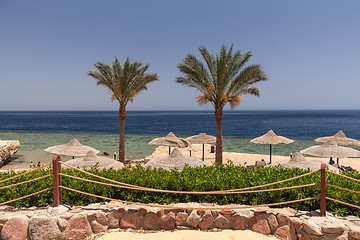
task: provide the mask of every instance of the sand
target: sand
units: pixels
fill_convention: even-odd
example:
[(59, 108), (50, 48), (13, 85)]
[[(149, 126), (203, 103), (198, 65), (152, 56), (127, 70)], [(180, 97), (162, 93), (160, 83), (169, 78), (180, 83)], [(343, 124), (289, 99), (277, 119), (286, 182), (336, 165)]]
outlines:
[[(223, 152), (223, 163), (225, 163), (230, 159), (235, 165), (239, 165), (244, 166), (245, 161), (248, 165), (255, 165), (255, 162), (264, 159), (268, 164), (269, 160), (269, 155), (261, 154), (240, 153), (232, 152)], [(360, 170), (360, 158), (340, 158), (339, 164), (345, 166), (350, 166), (355, 169)], [(148, 156), (148, 158), (154, 158), (168, 156), (168, 147), (160, 146), (154, 151), (152, 155)], [(205, 143), (205, 162), (210, 165), (214, 163), (215, 159), (215, 153), (210, 153), (211, 145)], [(198, 157), (196, 158), (202, 159), (202, 144), (193, 144), (191, 148), (191, 156)], [(272, 155), (272, 162), (276, 162), (282, 160), (289, 160), (289, 156)], [(325, 163), (329, 163), (329, 158), (307, 157), (306, 155), (305, 157), (310, 160), (319, 160)], [(183, 148), (179, 150), (185, 155), (189, 157), (190, 148)]]
[[(255, 162), (264, 159), (268, 164), (269, 160), (269, 154), (255, 154), (247, 153), (227, 152), (223, 152), (223, 163), (227, 163), (228, 160), (232, 161), (235, 165), (239, 165), (244, 166), (245, 162), (249, 165), (255, 165)], [(350, 166), (356, 170), (360, 170), (360, 158), (341, 158), (339, 164), (345, 166)], [(146, 157), (145, 159), (149, 159), (168, 156), (169, 147), (159, 146), (155, 150), (151, 155)], [(208, 165), (212, 165), (215, 161), (215, 153), (210, 153), (211, 145), (209, 144), (205, 144), (205, 161)], [(196, 157), (202, 159), (202, 144), (193, 144), (191, 148), (191, 156)], [(21, 170), (30, 170), (23, 167), (17, 167), (17, 165), (9, 165), (4, 168), (0, 168), (0, 172), (12, 170), (18, 171)], [(289, 160), (289, 156), (272, 155), (272, 162), (276, 162), (282, 160)], [(329, 158), (324, 158), (312, 157), (304, 156), (310, 160), (319, 160), (325, 163), (329, 163)], [(181, 148), (180, 150), (184, 155), (189, 156), (190, 154), (190, 148), (188, 147), (186, 148)]]
[(262, 240), (279, 239), (273, 236), (267, 236), (247, 230), (224, 230), (217, 232), (209, 232), (194, 230), (178, 230), (173, 232), (169, 231), (165, 231), (152, 233), (122, 232), (113, 232), (107, 233), (100, 237), (94, 239), (103, 240), (115, 240), (119, 239), (126, 240), (169, 240), (167, 239), (176, 240), (182, 240), (186, 239), (193, 240), (217, 240), (221, 239), (226, 240), (233, 240), (237, 239), (246, 240)]

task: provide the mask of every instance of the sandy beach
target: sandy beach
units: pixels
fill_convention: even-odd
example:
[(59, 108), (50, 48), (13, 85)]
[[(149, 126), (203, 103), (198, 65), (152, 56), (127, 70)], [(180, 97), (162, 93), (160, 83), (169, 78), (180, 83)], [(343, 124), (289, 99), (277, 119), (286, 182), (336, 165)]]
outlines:
[[(230, 160), (236, 165), (243, 166), (246, 162), (248, 166), (251, 165), (255, 165), (255, 162), (264, 159), (268, 164), (269, 160), (269, 154), (237, 153), (239, 152), (223, 152), (223, 163), (226, 164)], [(186, 156), (190, 156), (190, 148), (191, 150), (191, 156), (196, 157), (202, 159), (202, 144), (194, 144), (190, 147), (180, 148), (180, 151)], [(165, 157), (169, 155), (169, 148), (164, 146), (160, 146), (155, 149), (155, 151), (150, 155), (144, 158), (148, 160), (154, 158)], [(356, 170), (360, 170), (360, 158), (340, 158), (340, 165), (346, 166), (350, 166)], [(215, 160), (215, 153), (211, 153), (211, 144), (205, 144), (205, 161), (208, 165), (212, 165)], [(12, 170), (17, 171), (28, 170), (30, 169), (15, 164), (13, 165), (4, 165), (1, 169), (0, 167), (0, 172)], [(272, 155), (272, 162), (276, 162), (282, 160), (288, 160), (289, 156), (276, 155)], [(329, 158), (323, 158), (304, 156), (310, 160), (319, 160), (325, 163), (329, 163)], [(52, 158), (51, 156), (46, 158), (47, 161), (41, 161), (44, 163), (50, 162)], [(71, 159), (70, 157), (62, 157), (67, 161)], [(40, 156), (43, 158), (45, 156)]]
[[(268, 164), (269, 160), (269, 154), (257, 154), (245, 153), (227, 152), (223, 152), (223, 163), (227, 163), (228, 160), (232, 161), (235, 165), (239, 165), (244, 166), (245, 162), (249, 165), (255, 165), (255, 162), (264, 159)], [(341, 158), (339, 161), (340, 165), (346, 166), (350, 166), (355, 169), (360, 170), (360, 158)], [(205, 162), (210, 165), (214, 163), (215, 159), (215, 153), (210, 153), (211, 145), (205, 143)], [(159, 146), (148, 158), (152, 158), (163, 157), (168, 155), (168, 147)], [(202, 145), (197, 144), (193, 144), (191, 148), (191, 156), (198, 157), (196, 158), (202, 159)], [(289, 156), (272, 155), (272, 162), (276, 162), (282, 160), (289, 160)], [(310, 160), (319, 160), (325, 163), (329, 163), (329, 158), (324, 158), (312, 157), (304, 156)], [(181, 148), (180, 150), (184, 155), (189, 156), (190, 152), (190, 148), (188, 147), (186, 148)]]
[(170, 239), (175, 240), (182, 240), (186, 239), (193, 240), (219, 240), (217, 239), (230, 240), (240, 239), (243, 240), (262, 240), (279, 239), (273, 236), (267, 236), (247, 230), (236, 230), (238, 231), (230, 230), (226, 230), (215, 232), (210, 232), (194, 230), (180, 230), (176, 231), (165, 231), (149, 233), (129, 232), (111, 232), (99, 237), (90, 239), (107, 240), (115, 240), (119, 239), (126, 240), (166, 240)]

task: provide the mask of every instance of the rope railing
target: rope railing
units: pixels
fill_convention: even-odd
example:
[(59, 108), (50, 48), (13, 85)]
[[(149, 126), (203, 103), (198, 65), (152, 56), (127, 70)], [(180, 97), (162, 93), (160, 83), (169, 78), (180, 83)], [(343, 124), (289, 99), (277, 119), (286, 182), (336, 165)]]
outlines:
[(352, 207), (359, 209), (360, 209), (360, 206), (355, 205), (351, 204), (338, 200), (328, 197), (325, 198), (328, 200), (329, 200), (342, 204)]
[[(186, 209), (193, 210), (208, 210), (229, 209), (238, 209), (251, 208), (262, 207), (275, 206), (288, 204), (318, 199), (321, 197), (319, 196), (315, 197), (313, 197), (302, 199), (300, 199), (289, 201), (278, 203), (263, 204), (259, 205), (249, 206), (224, 206), (202, 207), (194, 207), (186, 206)], [(133, 204), (141, 206), (151, 207), (179, 209), (184, 209), (184, 207), (182, 206), (170, 206), (158, 204), (148, 204), (144, 203), (127, 201), (101, 196), (84, 192), (74, 189), (66, 187), (61, 185), (60, 188), (78, 193), (98, 198), (104, 199), (106, 200), (119, 202), (129, 204)]]
[(327, 170), (326, 172), (330, 173), (334, 175), (348, 179), (353, 181), (360, 182), (360, 180), (358, 179), (353, 178), (343, 175), (333, 172)]
[(44, 189), (40, 191), (34, 193), (21, 197), (11, 200), (1, 203), (0, 202), (0, 206), (13, 202), (26, 198), (36, 195), (43, 192), (47, 191), (51, 189), (53, 189), (53, 187), (49, 187), (49, 188)]
[(0, 186), (0, 190), (2, 189), (9, 188), (11, 187), (20, 185), (32, 182), (48, 177), (52, 176), (52, 174), (49, 174), (47, 175), (33, 179), (18, 183), (16, 183), (14, 184), (1, 187)]
[(326, 186), (328, 186), (336, 188), (347, 191), (355, 193), (360, 194), (360, 191), (353, 190), (345, 188), (330, 184), (326, 184)]
[[(121, 182), (102, 177), (88, 172), (72, 166), (68, 164), (61, 162), (60, 163), (68, 167), (78, 171), (97, 178), (124, 186), (123, 188), (125, 188), (135, 190), (139, 190), (157, 192), (162, 192), (166, 191), (166, 193), (187, 194), (232, 194), (232, 192), (236, 192), (234, 194), (244, 191), (254, 189), (261, 188), (278, 184), (283, 183), (303, 177), (307, 176), (314, 173), (318, 172), (321, 170), (316, 170), (302, 175), (287, 179), (279, 181), (272, 183), (250, 187), (238, 189), (225, 190), (217, 191), (192, 192), (188, 191), (163, 190), (151, 188), (144, 187), (128, 184)], [(62, 173), (60, 173), (60, 175), (65, 175)], [(71, 175), (67, 175), (68, 178)], [(259, 192), (259, 190), (258, 190), (254, 192)]]
[[(11, 200), (1, 203), (0, 206), (33, 196), (40, 193), (53, 189), (54, 202), (54, 206), (61, 204), (61, 189), (67, 190), (86, 195), (102, 199), (129, 204), (133, 204), (151, 207), (172, 208), (185, 208), (182, 206), (169, 206), (158, 204), (151, 204), (127, 201), (97, 195), (77, 190), (61, 185), (61, 176), (67, 177), (81, 181), (108, 186), (133, 190), (154, 192), (180, 194), (204, 194), (208, 195), (223, 194), (243, 194), (269, 192), (303, 188), (321, 185), (321, 192), (320, 196), (306, 198), (276, 203), (263, 204), (251, 206), (232, 206), (196, 207), (185, 207), (188, 209), (200, 209), (204, 210), (211, 209), (235, 209), (261, 207), (266, 207), (283, 205), (318, 199), (320, 199), (320, 210), (322, 216), (326, 216), (326, 200), (332, 201), (359, 209), (360, 207), (355, 205), (331, 198), (326, 196), (326, 187), (332, 187), (358, 194), (360, 193), (360, 191), (353, 190), (326, 183), (326, 172), (351, 180), (356, 182), (360, 182), (360, 180), (332, 172), (326, 170), (325, 164), (322, 164), (321, 169), (287, 179), (282, 180), (275, 182), (254, 186), (244, 188), (214, 191), (205, 191), (201, 192), (166, 190), (144, 187), (134, 185), (102, 177), (62, 162), (59, 156), (55, 156), (52, 163), (47, 164), (43, 166), (6, 179), (0, 180), (0, 184), (7, 181), (14, 179), (47, 167), (53, 164), (53, 173), (33, 179), (22, 182), (0, 187), (0, 190), (32, 182), (53, 176), (53, 186), (31, 194)], [(266, 189), (259, 189), (295, 180), (321, 171), (320, 182), (288, 187), (282, 187)], [(108, 182), (104, 182), (92, 180), (61, 173), (61, 165), (63, 165), (80, 172), (93, 177)]]
[(53, 164), (51, 163), (49, 163), (41, 167), (39, 167), (34, 169), (21, 174), (16, 175), (12, 177), (6, 179), (0, 180), (0, 184), (7, 181), (18, 178), (19, 177), (23, 176), (28, 174), (39, 170), (47, 167)]
[(59, 173), (59, 175), (67, 177), (74, 179), (92, 183), (108, 186), (116, 187), (134, 190), (138, 190), (154, 192), (167, 193), (188, 194), (201, 195), (230, 194), (236, 194), (253, 193), (264, 192), (279, 191), (291, 189), (295, 189), (300, 188), (313, 186), (320, 185), (320, 183), (313, 183), (304, 185), (288, 187), (279, 188), (271, 189), (256, 190), (250, 191), (236, 191), (238, 192), (232, 191), (226, 191), (200, 192), (176, 191), (170, 190), (150, 189), (148, 188), (144, 189), (140, 188), (142, 187), (136, 188), (120, 185), (112, 184), (86, 179), (65, 174), (61, 173)]

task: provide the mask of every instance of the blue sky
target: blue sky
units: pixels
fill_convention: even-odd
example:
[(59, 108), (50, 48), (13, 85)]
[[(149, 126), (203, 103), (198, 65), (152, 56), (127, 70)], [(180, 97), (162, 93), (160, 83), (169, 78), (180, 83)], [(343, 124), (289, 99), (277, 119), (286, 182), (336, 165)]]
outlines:
[(214, 53), (218, 52), (222, 44), (229, 46), (233, 43), (235, 48), (244, 52), (252, 50), (253, 56), (249, 64), (260, 64), (269, 77), (268, 81), (257, 84), (261, 91), (261, 97), (246, 96), (237, 110), (308, 109), (360, 109), (360, 80), (359, 76), (360, 62), (360, 1), (354, 0), (339, 1), (325, 0), (311, 0), (293, 1), (283, 0), (215, 1), (209, 0), (155, 1), (50, 1), (0, 0), (0, 110), (118, 110), (118, 103), (110, 101), (110, 93), (103, 87), (95, 85), (96, 81), (87, 75), (87, 70), (94, 70), (93, 63), (99, 61), (110, 64), (116, 56), (122, 63), (128, 55), (132, 61), (140, 60), (150, 64), (149, 73), (158, 73), (160, 81), (149, 85), (149, 90), (138, 95), (133, 104), (128, 105), (128, 110), (212, 110), (211, 106), (198, 107), (195, 98), (197, 91), (174, 83), (176, 76), (180, 75), (177, 66), (188, 53), (199, 57), (198, 48), (204, 46)]

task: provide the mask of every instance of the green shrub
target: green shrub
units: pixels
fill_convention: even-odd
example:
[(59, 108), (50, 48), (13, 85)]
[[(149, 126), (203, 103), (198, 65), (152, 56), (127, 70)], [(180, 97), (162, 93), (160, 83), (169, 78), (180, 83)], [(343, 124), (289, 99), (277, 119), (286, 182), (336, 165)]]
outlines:
[[(295, 169), (263, 167), (251, 170), (236, 166), (231, 164), (211, 167), (184, 168), (182, 172), (175, 170), (170, 171), (149, 169), (144, 169), (141, 165), (131, 168), (124, 168), (116, 171), (111, 169), (105, 170), (92, 169), (88, 171), (106, 178), (139, 186), (166, 190), (189, 191), (213, 191), (231, 189), (237, 189), (271, 183), (301, 175), (310, 171)], [(207, 202), (222, 204), (236, 203), (250, 205), (256, 205), (281, 202), (311, 197), (320, 196), (320, 186), (314, 186), (296, 189), (259, 193), (234, 194), (218, 195), (199, 195), (164, 193), (124, 189), (80, 181), (66, 177), (62, 177), (62, 185), (81, 191), (112, 198), (135, 202), (150, 203)], [(0, 203), (39, 191), (52, 186), (52, 176), (38, 181), (0, 190)], [(17, 207), (44, 206), (53, 204), (52, 190), (9, 204)], [(104, 200), (62, 189), (62, 203), (73, 205), (84, 205)], [(327, 186), (327, 196), (336, 199), (359, 206), (360, 195)], [(275, 185), (263, 189), (286, 187), (320, 182), (320, 172), (288, 182)], [(360, 192), (360, 183), (349, 180), (327, 173), (327, 183), (350, 189)], [(336, 212), (340, 214), (351, 214), (360, 216), (360, 210), (327, 200), (327, 210)], [(320, 204), (319, 199), (284, 205), (296, 209), (309, 211), (318, 209)], [(40, 170), (13, 180), (0, 184), (0, 187), (53, 173), (50, 168), (46, 170)], [(102, 182), (107, 182), (75, 170), (65, 169), (63, 173), (74, 176)], [(0, 180), (16, 175), (16, 172), (0, 173)], [(360, 179), (359, 173), (355, 172), (342, 173), (353, 178)]]

